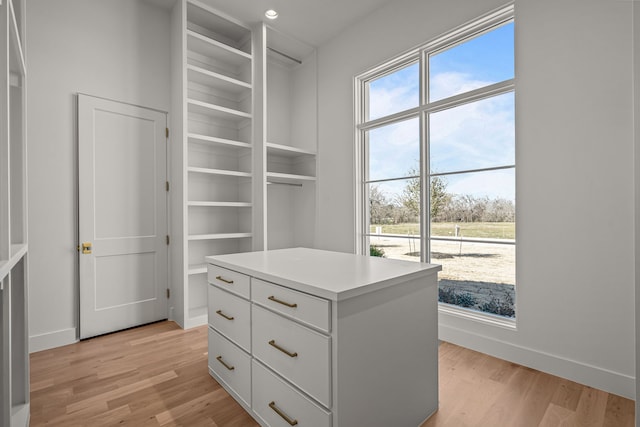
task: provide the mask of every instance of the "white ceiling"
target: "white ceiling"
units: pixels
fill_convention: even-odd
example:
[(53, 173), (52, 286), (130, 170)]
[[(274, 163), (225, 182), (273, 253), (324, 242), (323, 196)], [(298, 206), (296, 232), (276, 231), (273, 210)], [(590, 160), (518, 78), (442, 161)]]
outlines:
[[(243, 22), (249, 24), (265, 21), (273, 28), (313, 46), (319, 46), (376, 9), (394, 0), (202, 0), (202, 2)], [(280, 14), (276, 20), (265, 19), (264, 12), (269, 9), (274, 9)]]

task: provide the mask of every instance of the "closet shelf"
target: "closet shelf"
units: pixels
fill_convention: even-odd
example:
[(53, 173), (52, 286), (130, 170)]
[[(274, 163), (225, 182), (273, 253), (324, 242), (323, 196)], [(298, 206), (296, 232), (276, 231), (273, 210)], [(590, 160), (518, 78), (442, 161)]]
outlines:
[(210, 240), (231, 239), (235, 239), (248, 238), (252, 237), (252, 233), (248, 232), (249, 233), (223, 233), (203, 234), (189, 235), (187, 239), (191, 241), (202, 240)]
[(8, 260), (4, 260), (0, 261), (0, 287), (2, 281), (9, 273), (13, 268), (26, 254), (28, 249), (27, 244), (13, 244), (10, 248), (10, 257)]
[(208, 37), (189, 29), (186, 29), (188, 50), (213, 58), (217, 59), (225, 63), (237, 66), (241, 66), (250, 64), (252, 59), (251, 55), (214, 39)]
[(189, 201), (187, 206), (194, 207), (251, 207), (253, 203), (249, 202), (227, 202), (205, 201)]
[(276, 184), (280, 183), (287, 184), (300, 184), (304, 182), (312, 182), (316, 181), (316, 177), (304, 175), (290, 174), (284, 173), (270, 172), (266, 172), (267, 182)]
[(301, 149), (296, 147), (266, 142), (267, 154), (293, 158), (301, 156), (314, 156), (317, 154), (312, 151)]
[(241, 111), (193, 99), (188, 99), (187, 101), (189, 113), (194, 113), (203, 115), (214, 118), (226, 120), (239, 121), (252, 118), (252, 114)]
[(186, 171), (193, 173), (197, 173), (217, 175), (221, 175), (241, 177), (250, 177), (253, 175), (249, 172), (245, 172), (232, 170), (215, 169), (196, 167), (188, 167)]
[(234, 147), (250, 149), (252, 147), (251, 144), (245, 142), (227, 139), (192, 133), (188, 133), (187, 135), (189, 142), (193, 142), (206, 143), (217, 145), (232, 146)]
[(189, 309), (189, 313), (188, 324), (189, 327), (204, 324), (206, 324), (208, 320), (208, 315), (207, 306), (201, 306), (199, 307), (194, 307)]
[(214, 72), (205, 69), (194, 65), (187, 65), (187, 69), (188, 81), (227, 92), (236, 95), (244, 93), (250, 94), (252, 88), (251, 84)]
[(9, 27), (11, 43), (9, 64), (11, 73), (16, 73), (22, 75), (26, 75), (26, 67), (22, 45), (12, 1), (11, 0), (7, 0), (10, 11), (10, 22)]
[(207, 273), (207, 265), (208, 264), (205, 263), (201, 264), (190, 264), (188, 268), (188, 274), (191, 275), (202, 274)]
[(251, 40), (251, 29), (239, 23), (233, 18), (229, 16), (220, 16), (217, 10), (204, 2), (197, 0), (186, 0), (187, 9), (186, 13), (187, 23), (187, 28), (206, 35), (210, 33), (222, 37), (225, 44), (243, 50), (240, 46), (245, 46)]

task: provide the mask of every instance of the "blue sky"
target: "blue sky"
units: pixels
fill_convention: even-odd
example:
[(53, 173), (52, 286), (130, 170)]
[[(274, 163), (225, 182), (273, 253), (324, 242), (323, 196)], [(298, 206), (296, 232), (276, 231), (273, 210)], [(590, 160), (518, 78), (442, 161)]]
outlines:
[[(445, 172), (510, 165), (515, 164), (514, 94), (509, 93), (431, 114), (429, 125), (431, 172)], [(430, 100), (436, 100), (509, 79), (514, 77), (513, 42), (513, 22), (431, 56), (429, 60), (429, 78)], [(417, 118), (369, 131), (370, 180), (405, 177), (412, 168), (417, 168), (419, 164), (419, 124)], [(370, 99), (369, 118), (374, 119), (418, 106), (419, 100), (419, 70), (417, 64), (412, 64), (394, 73), (371, 82), (369, 88)], [(452, 193), (515, 199), (515, 180), (513, 170), (498, 171), (447, 176), (448, 191)], [(382, 184), (380, 188), (393, 198), (393, 193), (401, 192), (404, 182)]]
[[(429, 61), (430, 83), (430, 102), (452, 95), (512, 78), (514, 74), (514, 23), (509, 23), (459, 45), (431, 56)], [(446, 80), (453, 77), (456, 84), (450, 85)], [(457, 78), (461, 79), (462, 86), (458, 86)]]

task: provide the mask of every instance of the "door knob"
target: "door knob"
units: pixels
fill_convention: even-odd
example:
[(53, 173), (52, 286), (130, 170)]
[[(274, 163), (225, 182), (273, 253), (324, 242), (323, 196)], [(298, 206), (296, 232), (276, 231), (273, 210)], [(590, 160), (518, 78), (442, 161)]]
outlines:
[(92, 244), (89, 242), (83, 242), (82, 245), (82, 253), (85, 254), (91, 254), (92, 252)]

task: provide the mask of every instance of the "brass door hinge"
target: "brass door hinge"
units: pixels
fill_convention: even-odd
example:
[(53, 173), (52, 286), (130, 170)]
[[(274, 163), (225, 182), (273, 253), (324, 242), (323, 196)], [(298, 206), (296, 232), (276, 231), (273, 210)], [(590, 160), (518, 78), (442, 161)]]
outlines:
[(166, 128), (166, 138), (169, 138), (169, 128)]
[(169, 245), (170, 243), (170, 237), (168, 234), (166, 237), (166, 244)]
[(166, 191), (169, 192), (170, 190), (170, 184), (167, 180), (166, 182)]
[(168, 300), (170, 297), (170, 290), (168, 287), (166, 290), (166, 296)]

